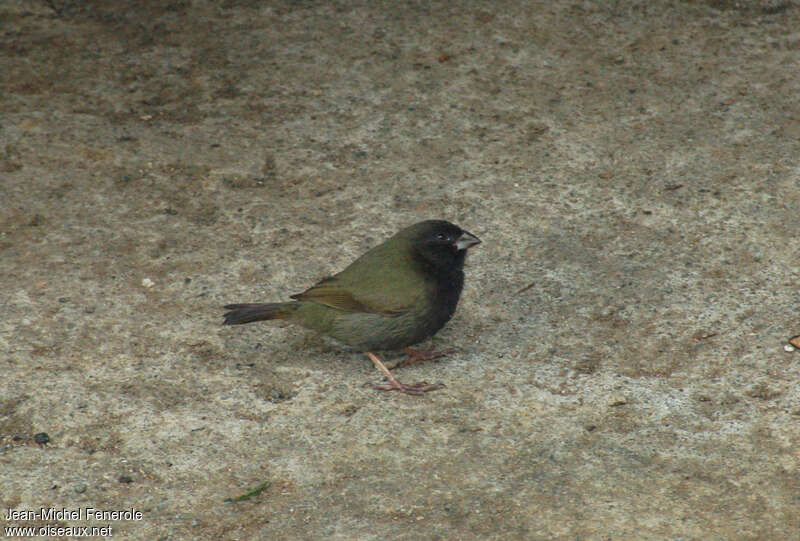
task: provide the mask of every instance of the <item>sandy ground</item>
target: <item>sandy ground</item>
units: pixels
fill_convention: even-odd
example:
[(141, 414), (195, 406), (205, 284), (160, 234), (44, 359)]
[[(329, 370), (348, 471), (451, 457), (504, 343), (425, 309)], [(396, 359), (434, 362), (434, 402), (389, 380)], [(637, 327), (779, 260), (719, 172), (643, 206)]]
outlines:
[[(800, 328), (800, 4), (793, 2), (325, 2), (191, 1), (147, 2), (6, 0), (0, 6), (0, 505), (3, 513), (45, 509), (137, 510), (141, 519), (29, 517), (3, 521), (3, 526), (112, 526), (114, 539), (351, 539), (790, 540), (800, 533), (800, 352), (784, 348)], [(223, 303), (282, 300), (334, 272), (400, 228), (431, 216), (448, 219), (483, 238), (468, 260), (466, 286), (456, 317), (426, 347), (457, 350), (447, 358), (398, 371), (401, 380), (444, 382), (447, 388), (421, 397), (378, 392), (363, 384), (381, 379), (364, 355), (336, 348), (296, 327), (264, 324), (230, 328), (220, 326)], [(244, 501), (230, 501), (260, 485), (263, 490)]]

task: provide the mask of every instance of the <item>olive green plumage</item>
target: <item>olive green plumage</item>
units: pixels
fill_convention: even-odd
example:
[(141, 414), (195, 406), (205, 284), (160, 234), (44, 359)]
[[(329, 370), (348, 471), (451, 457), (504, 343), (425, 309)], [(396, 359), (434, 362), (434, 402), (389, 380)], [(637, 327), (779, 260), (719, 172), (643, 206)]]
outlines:
[(466, 250), (480, 240), (447, 221), (429, 220), (408, 227), (367, 252), (338, 274), (325, 279), (302, 293), (293, 296), (294, 302), (261, 304), (236, 304), (226, 306), (225, 324), (242, 324), (260, 320), (283, 319), (328, 335), (341, 342), (363, 350), (396, 349), (415, 344), (436, 333), (453, 316), (463, 284), (463, 266)]

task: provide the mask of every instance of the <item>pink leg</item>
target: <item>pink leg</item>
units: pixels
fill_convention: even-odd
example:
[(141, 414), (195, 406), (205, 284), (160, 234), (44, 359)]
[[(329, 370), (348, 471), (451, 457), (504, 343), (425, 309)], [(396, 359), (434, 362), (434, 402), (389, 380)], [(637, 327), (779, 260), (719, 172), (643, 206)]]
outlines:
[(392, 370), (410, 365), (418, 362), (432, 360), (454, 353), (454, 350), (451, 349), (440, 352), (418, 350), (408, 347), (402, 349), (410, 356), (394, 364), (391, 368)]
[(367, 351), (365, 353), (379, 370), (384, 374), (388, 381), (386, 384), (370, 384), (375, 388), (379, 390), (389, 391), (396, 390), (407, 394), (418, 395), (444, 387), (444, 384), (430, 384), (423, 382), (409, 385), (401, 383), (393, 376), (389, 370), (378, 357), (374, 353)]

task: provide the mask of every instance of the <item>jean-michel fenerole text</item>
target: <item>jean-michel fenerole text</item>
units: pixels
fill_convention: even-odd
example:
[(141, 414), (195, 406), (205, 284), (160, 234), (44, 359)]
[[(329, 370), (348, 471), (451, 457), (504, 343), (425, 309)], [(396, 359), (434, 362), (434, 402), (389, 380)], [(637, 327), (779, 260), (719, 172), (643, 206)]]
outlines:
[(91, 507), (83, 507), (74, 509), (60, 508), (40, 508), (37, 510), (23, 510), (7, 509), (4, 518), (7, 521), (29, 521), (33, 520), (46, 521), (73, 520), (78, 521), (135, 521), (143, 519), (143, 513), (132, 507), (127, 509), (119, 510), (104, 510)]

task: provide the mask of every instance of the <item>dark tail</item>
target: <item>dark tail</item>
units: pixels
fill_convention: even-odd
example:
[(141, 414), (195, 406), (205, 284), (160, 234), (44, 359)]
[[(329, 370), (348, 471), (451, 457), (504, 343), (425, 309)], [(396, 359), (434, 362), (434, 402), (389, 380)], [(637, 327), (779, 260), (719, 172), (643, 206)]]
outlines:
[(230, 310), (224, 314), (224, 325), (233, 325), (244, 324), (258, 321), (276, 319), (284, 319), (292, 312), (294, 303), (269, 303), (265, 304), (255, 303), (249, 303), (247, 304), (232, 304), (224, 306), (225, 310)]

